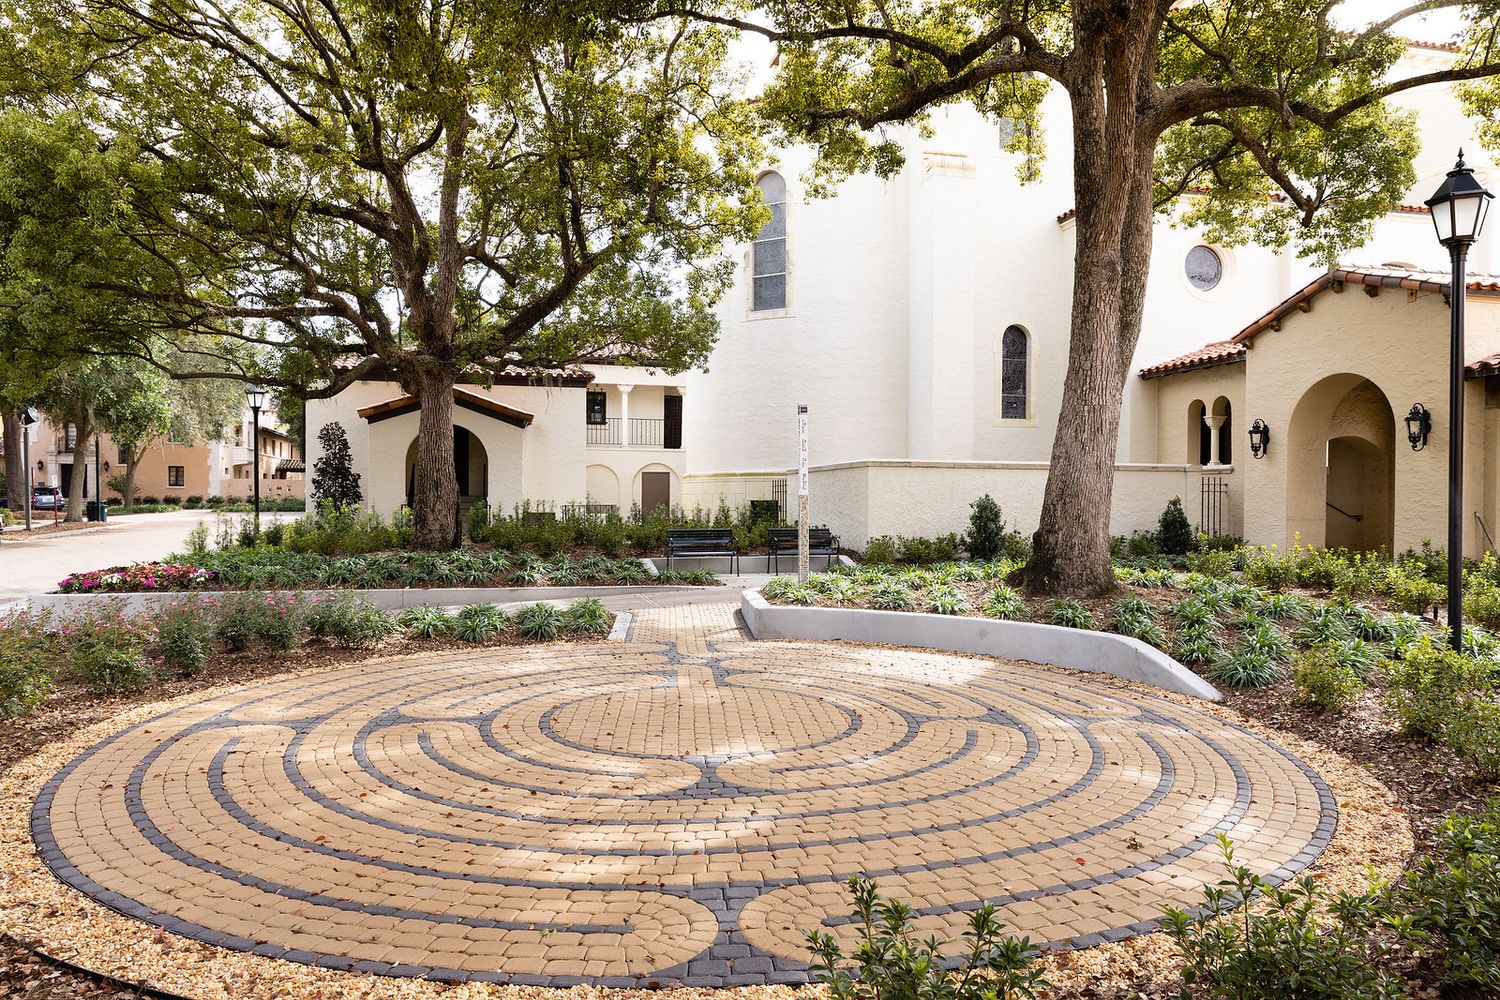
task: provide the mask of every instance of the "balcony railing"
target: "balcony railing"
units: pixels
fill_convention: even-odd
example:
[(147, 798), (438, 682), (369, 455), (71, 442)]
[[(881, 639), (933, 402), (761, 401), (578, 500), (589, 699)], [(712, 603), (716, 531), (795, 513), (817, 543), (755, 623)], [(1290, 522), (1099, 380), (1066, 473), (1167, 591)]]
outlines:
[(588, 424), (586, 430), (586, 444), (591, 445), (621, 445), (621, 418), (609, 418), (602, 424)]
[(665, 421), (661, 419), (643, 418), (630, 418), (629, 439), (631, 446), (638, 447), (661, 447), (663, 443), (663, 429)]
[(76, 436), (72, 435), (56, 435), (54, 445), (54, 451), (58, 453), (70, 453), (74, 451), (76, 446)]

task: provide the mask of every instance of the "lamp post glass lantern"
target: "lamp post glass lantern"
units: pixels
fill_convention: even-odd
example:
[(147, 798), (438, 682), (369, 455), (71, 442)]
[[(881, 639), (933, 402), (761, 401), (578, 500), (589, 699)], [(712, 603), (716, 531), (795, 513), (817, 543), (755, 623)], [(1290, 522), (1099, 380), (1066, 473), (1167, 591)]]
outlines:
[(1462, 651), (1462, 605), (1463, 499), (1462, 492), (1464, 339), (1464, 315), (1466, 296), (1466, 259), (1468, 250), (1479, 238), (1493, 197), (1474, 176), (1474, 171), (1466, 165), (1461, 149), (1458, 160), (1428, 204), (1438, 240), (1450, 253), (1451, 266), (1450, 305), (1450, 404), (1448, 418), (1449, 449), (1448, 528), (1447, 560), (1448, 564), (1448, 585), (1447, 604), (1450, 644), (1455, 650)]
[(1271, 435), (1268, 425), (1261, 419), (1257, 418), (1248, 430), (1252, 458), (1261, 459), (1267, 452)]
[(259, 443), (259, 413), (265, 402), (266, 391), (250, 384), (245, 390), (247, 401), (252, 412), (251, 467), (253, 487), (254, 532), (258, 539), (260, 532), (260, 466)]
[(1405, 418), (1408, 440), (1413, 451), (1422, 451), (1426, 444), (1431, 431), (1431, 413), (1422, 403), (1414, 403), (1409, 413)]

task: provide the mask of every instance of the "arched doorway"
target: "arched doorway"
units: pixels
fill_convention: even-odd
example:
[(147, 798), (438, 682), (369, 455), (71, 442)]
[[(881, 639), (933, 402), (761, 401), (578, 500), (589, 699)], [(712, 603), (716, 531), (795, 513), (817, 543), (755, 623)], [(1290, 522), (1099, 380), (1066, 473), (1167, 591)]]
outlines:
[[(477, 436), (464, 427), (455, 425), (453, 431), (455, 472), (458, 484), (461, 512), (466, 515), (468, 507), (478, 502), (487, 501), (489, 472), (487, 452)], [(413, 438), (406, 455), (404, 480), (406, 503), (411, 504), (414, 491), (418, 440)]]
[(1329, 376), (1307, 390), (1295, 409), (1288, 429), (1286, 500), (1289, 542), (1298, 536), (1303, 544), (1370, 551), (1394, 545), (1394, 465), (1395, 417), (1386, 395), (1372, 380), (1354, 374)]

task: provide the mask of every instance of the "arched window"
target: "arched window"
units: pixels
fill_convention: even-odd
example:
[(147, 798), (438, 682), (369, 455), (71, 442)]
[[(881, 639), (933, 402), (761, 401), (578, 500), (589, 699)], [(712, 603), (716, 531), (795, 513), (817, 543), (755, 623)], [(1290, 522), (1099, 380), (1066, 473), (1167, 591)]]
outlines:
[(1023, 420), (1029, 418), (1029, 338), (1025, 330), (1018, 326), (1010, 326), (1005, 330), (1002, 338), (1000, 363), (1001, 419)]
[(786, 188), (784, 180), (778, 173), (770, 172), (763, 175), (756, 183), (763, 200), (772, 213), (771, 218), (762, 228), (753, 244), (752, 257), (752, 311), (785, 309), (787, 298), (786, 206)]

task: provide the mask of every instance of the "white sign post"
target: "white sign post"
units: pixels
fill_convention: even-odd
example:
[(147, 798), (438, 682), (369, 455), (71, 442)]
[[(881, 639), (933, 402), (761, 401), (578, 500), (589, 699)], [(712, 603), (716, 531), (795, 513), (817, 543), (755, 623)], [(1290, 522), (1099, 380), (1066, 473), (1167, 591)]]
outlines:
[(809, 486), (808, 463), (808, 406), (799, 404), (797, 420), (799, 444), (798, 513), (798, 581), (804, 583), (809, 579), (810, 564), (809, 555)]

